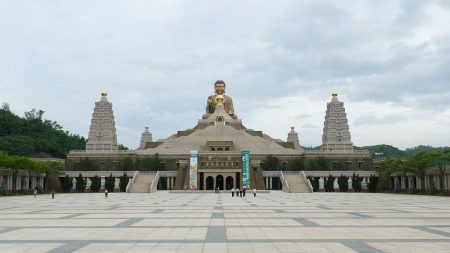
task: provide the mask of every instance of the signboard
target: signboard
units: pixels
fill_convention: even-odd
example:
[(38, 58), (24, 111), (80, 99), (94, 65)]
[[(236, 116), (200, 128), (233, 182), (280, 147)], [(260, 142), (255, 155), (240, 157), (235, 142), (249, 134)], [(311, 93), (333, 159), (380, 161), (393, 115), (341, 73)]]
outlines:
[(198, 165), (198, 151), (191, 151), (190, 154), (190, 169), (189, 184), (188, 188), (192, 190), (197, 190), (197, 183)]
[(250, 189), (250, 151), (246, 150), (245, 150), (243, 151), (242, 152), (242, 187), (245, 188)]

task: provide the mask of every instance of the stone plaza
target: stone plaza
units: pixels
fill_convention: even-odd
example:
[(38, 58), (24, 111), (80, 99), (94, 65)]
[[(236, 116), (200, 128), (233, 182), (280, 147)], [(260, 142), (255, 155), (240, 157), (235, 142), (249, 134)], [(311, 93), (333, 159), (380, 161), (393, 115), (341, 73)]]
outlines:
[(248, 191), (246, 198), (232, 197), (227, 191), (219, 194), (205, 192), (159, 191), (155, 193), (110, 193), (107, 199), (102, 193), (78, 194), (57, 194), (54, 200), (50, 195), (0, 197), (0, 252), (76, 252), (80, 253), (95, 252), (281, 252), (450, 252), (450, 200), (446, 197), (421, 196), (392, 194), (348, 193), (287, 193), (280, 191), (258, 192), (256, 198)]

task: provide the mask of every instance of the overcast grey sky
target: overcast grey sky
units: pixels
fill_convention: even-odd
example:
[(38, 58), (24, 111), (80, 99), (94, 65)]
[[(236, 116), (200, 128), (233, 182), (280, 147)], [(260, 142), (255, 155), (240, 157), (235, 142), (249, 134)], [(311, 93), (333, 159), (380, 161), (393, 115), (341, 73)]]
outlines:
[(397, 1), (287, 1), (133, 1), (28, 1), (2, 0), (0, 4), (0, 101), (9, 103), (13, 111), (20, 115), (33, 108), (45, 110), (44, 117), (58, 122), (67, 130), (87, 137), (94, 103), (99, 100), (101, 91), (106, 91), (113, 106), (119, 143), (136, 149), (145, 125), (149, 125), (155, 140), (195, 126), (205, 109), (206, 97), (213, 93), (213, 83), (220, 78), (227, 83), (226, 93), (233, 98), (236, 113), (247, 128), (261, 130), (273, 137), (285, 140), (292, 125), (299, 133), (301, 144), (307, 146), (320, 145), (326, 106), (332, 91), (337, 91), (346, 108), (354, 146), (388, 144), (403, 148), (420, 145), (447, 146), (450, 140), (450, 0), (434, 1), (411, 0)]

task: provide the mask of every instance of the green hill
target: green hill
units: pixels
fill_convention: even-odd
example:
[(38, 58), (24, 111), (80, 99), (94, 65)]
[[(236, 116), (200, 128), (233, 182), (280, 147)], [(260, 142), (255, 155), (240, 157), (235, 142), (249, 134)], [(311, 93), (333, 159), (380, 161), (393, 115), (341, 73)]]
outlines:
[(44, 120), (42, 118), (44, 111), (40, 110), (38, 111), (34, 109), (25, 113), (25, 117), (20, 117), (11, 112), (8, 104), (4, 103), (0, 111), (0, 151), (4, 151), (11, 155), (19, 155), (33, 157), (46, 157), (65, 158), (69, 150), (76, 149), (85, 149), (86, 140), (78, 135), (74, 135), (64, 130), (56, 121)]
[(367, 150), (375, 157), (379, 156), (384, 157), (400, 157), (406, 155), (406, 152), (399, 149), (390, 145), (382, 144), (378, 145), (368, 146), (358, 147), (354, 147), (355, 150)]

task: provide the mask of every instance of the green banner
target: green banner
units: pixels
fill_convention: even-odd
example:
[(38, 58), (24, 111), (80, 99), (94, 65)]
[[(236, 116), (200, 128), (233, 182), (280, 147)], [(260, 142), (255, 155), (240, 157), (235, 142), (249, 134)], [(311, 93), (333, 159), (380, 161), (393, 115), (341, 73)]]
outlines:
[(249, 189), (250, 189), (250, 151), (246, 150), (245, 150), (243, 151), (242, 152), (242, 187)]
[(192, 190), (197, 190), (197, 181), (198, 163), (198, 152), (196, 151), (191, 151), (190, 154), (190, 169), (189, 184), (188, 188)]

